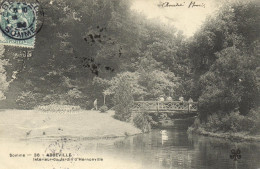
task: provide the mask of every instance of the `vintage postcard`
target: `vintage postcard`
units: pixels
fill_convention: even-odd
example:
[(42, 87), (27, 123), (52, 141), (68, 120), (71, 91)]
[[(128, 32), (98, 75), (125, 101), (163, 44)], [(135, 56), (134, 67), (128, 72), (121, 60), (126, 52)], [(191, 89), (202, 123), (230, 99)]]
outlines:
[(260, 169), (260, 50), (260, 2), (255, 0), (107, 0), (0, 0), (0, 169)]

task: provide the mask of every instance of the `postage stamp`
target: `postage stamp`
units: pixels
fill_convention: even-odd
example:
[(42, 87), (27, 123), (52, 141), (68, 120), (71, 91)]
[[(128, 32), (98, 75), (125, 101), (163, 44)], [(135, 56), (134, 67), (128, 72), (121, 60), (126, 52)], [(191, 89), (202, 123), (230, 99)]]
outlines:
[(37, 14), (38, 8), (38, 3), (15, 2), (11, 2), (5, 1), (1, 3), (0, 10), (0, 30), (1, 28), (0, 37), (0, 44), (18, 46), (32, 48), (34, 47), (36, 31)]

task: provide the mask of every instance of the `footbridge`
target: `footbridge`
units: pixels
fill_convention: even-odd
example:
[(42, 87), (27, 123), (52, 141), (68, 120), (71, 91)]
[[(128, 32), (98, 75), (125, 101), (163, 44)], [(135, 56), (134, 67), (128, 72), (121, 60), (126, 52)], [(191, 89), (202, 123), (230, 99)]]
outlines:
[(134, 101), (132, 108), (132, 111), (136, 112), (143, 111), (141, 112), (154, 113), (156, 112), (161, 113), (165, 112), (170, 113), (177, 113), (175, 112), (184, 113), (191, 113), (193, 114), (197, 112), (197, 107), (198, 103), (197, 102), (179, 101)]

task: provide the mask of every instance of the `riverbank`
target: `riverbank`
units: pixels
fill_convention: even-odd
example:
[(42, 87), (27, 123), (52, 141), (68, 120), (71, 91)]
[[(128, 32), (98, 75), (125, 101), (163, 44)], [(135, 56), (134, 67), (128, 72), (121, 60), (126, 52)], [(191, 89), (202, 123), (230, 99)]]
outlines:
[(117, 120), (112, 117), (113, 113), (112, 111), (107, 113), (100, 113), (99, 111), (95, 111), (79, 110), (71, 112), (46, 112), (38, 110), (2, 110), (0, 112), (1, 116), (0, 121), (0, 138), (29, 139), (38, 139), (61, 138), (90, 139), (113, 138), (118, 137), (122, 137), (139, 134), (142, 131), (128, 123)]
[(245, 132), (231, 133), (232, 132), (228, 133), (222, 132), (223, 133), (217, 132), (215, 133), (207, 131), (203, 128), (199, 127), (200, 128), (189, 127), (187, 131), (189, 133), (201, 135), (206, 136), (212, 137), (219, 138), (227, 139), (239, 142), (247, 141), (250, 142), (260, 142), (260, 135), (252, 136), (254, 135), (249, 135), (249, 134)]

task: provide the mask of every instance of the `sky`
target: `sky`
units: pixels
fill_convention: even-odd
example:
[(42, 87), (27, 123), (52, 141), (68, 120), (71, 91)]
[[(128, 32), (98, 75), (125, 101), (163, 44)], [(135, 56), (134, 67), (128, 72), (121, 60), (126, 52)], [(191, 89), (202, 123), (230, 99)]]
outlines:
[[(171, 25), (184, 32), (182, 33), (188, 37), (192, 36), (197, 30), (198, 30), (205, 20), (207, 16), (212, 15), (216, 12), (219, 7), (226, 1), (222, 0), (185, 0), (134, 0), (132, 5), (131, 10), (135, 11), (140, 12), (144, 15), (149, 19), (154, 19), (158, 20), (158, 23), (163, 24)], [(185, 6), (173, 7), (167, 7), (166, 2), (169, 2), (169, 5), (183, 4)], [(189, 7), (190, 2), (195, 2), (195, 5), (203, 5), (199, 7)], [(164, 7), (158, 7), (158, 4), (163, 4), (164, 2)], [(222, 1), (222, 3), (219, 2)]]

